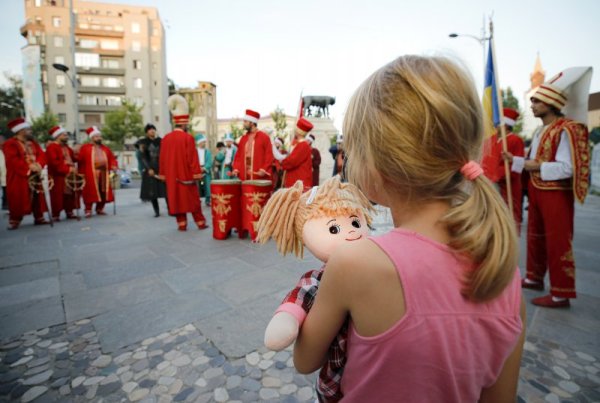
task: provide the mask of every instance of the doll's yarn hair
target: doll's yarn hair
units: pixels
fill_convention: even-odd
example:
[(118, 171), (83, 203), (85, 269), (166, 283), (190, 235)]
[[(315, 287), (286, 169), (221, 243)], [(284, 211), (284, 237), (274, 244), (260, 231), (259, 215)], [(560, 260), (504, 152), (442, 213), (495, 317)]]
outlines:
[(273, 194), (264, 209), (258, 224), (258, 242), (265, 243), (272, 238), (276, 242), (278, 250), (282, 255), (292, 252), (299, 257), (303, 257), (302, 229), (308, 220), (321, 217), (332, 217), (344, 215), (350, 215), (362, 212), (366, 219), (367, 225), (371, 225), (373, 208), (369, 201), (358, 188), (352, 184), (341, 182), (338, 175), (327, 180), (313, 192), (312, 190), (303, 193), (303, 185), (301, 181), (297, 181), (293, 187), (279, 190)]

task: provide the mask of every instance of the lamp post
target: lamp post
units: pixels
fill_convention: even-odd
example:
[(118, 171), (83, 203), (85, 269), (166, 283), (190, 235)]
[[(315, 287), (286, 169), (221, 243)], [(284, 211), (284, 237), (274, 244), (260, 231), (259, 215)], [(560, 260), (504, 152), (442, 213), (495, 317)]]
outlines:
[(485, 42), (493, 37), (491, 31), (489, 36), (487, 34), (485, 24), (485, 15), (484, 17), (481, 32), (481, 36), (477, 36), (469, 34), (450, 33), (448, 36), (451, 38), (465, 37), (473, 39), (477, 41), (481, 45), (482, 49), (482, 56), (484, 76), (484, 80), (485, 82), (486, 66), (486, 61)]
[(78, 143), (79, 131), (79, 119), (78, 96), (78, 85), (77, 78), (72, 76), (68, 73), (69, 67), (63, 64), (57, 63), (53, 63), (52, 65), (55, 69), (60, 71), (64, 73), (71, 83), (72, 84), (74, 101), (73, 103), (74, 109), (74, 115), (75, 113), (74, 120), (75, 142)]

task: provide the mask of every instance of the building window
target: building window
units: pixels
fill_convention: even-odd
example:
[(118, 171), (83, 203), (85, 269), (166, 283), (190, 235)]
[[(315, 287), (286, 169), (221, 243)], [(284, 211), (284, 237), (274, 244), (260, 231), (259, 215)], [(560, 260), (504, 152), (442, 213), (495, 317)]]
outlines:
[(115, 59), (103, 59), (102, 62), (102, 67), (105, 68), (116, 69), (120, 67), (120, 65), (119, 60)]
[(119, 25), (115, 25), (114, 30), (118, 32), (123, 32), (124, 30), (123, 26)]
[(54, 63), (61, 64), (65, 65), (65, 61), (64, 56), (55, 56), (54, 61)]
[(113, 88), (117, 88), (122, 86), (122, 83), (118, 78), (114, 77), (105, 77), (107, 78), (103, 78), (102, 82), (104, 87)]
[(84, 123), (90, 125), (97, 125), (101, 124), (101, 115), (99, 114), (84, 114)]
[(157, 115), (155, 115), (155, 122), (157, 122), (158, 124), (159, 120), (159, 116)]
[(41, 7), (42, 5), (42, 0), (36, 0), (34, 1), (35, 7)]
[(153, 69), (157, 69), (158, 65), (156, 62), (153, 62), (152, 67)]
[(132, 41), (132, 50), (137, 52), (141, 51), (141, 42), (139, 41)]
[(133, 83), (134, 88), (141, 89), (143, 87), (143, 83), (141, 78), (134, 78)]
[(90, 39), (81, 39), (79, 42), (79, 47), (87, 49), (91, 49), (99, 47), (98, 46), (98, 41)]
[(159, 100), (158, 98), (154, 98), (153, 101), (154, 105), (158, 106), (159, 104)]
[(85, 68), (100, 67), (100, 58), (98, 54), (92, 53), (75, 53), (75, 66)]
[(104, 100), (105, 105), (110, 106), (118, 106), (122, 105), (122, 97), (116, 96), (106, 96)]
[(119, 48), (119, 42), (115, 40), (102, 40), (100, 44), (101, 49), (108, 50), (118, 50)]
[(65, 94), (57, 94), (57, 103), (62, 104), (64, 104), (66, 100), (65, 99)]
[(133, 34), (134, 33), (140, 33), (140, 24), (136, 22), (132, 22), (131, 29)]
[(133, 68), (137, 70), (141, 70), (141, 60), (133, 60)]
[(139, 107), (143, 107), (144, 104), (143, 101), (142, 97), (134, 97), (133, 100), (134, 104)]
[(64, 113), (58, 113), (58, 119), (61, 124), (65, 124), (66, 122), (66, 114)]
[(52, 23), (53, 27), (57, 28), (61, 26), (61, 18), (57, 16), (53, 16), (52, 19)]
[(54, 46), (57, 47), (63, 47), (64, 45), (64, 41), (63, 37), (59, 36), (54, 36)]
[(57, 88), (64, 88), (65, 84), (65, 76), (62, 74), (60, 74), (56, 76), (56, 84)]
[(81, 85), (83, 86), (87, 86), (96, 87), (100, 86), (100, 79), (99, 77), (91, 76), (85, 76), (85, 75), (81, 77)]

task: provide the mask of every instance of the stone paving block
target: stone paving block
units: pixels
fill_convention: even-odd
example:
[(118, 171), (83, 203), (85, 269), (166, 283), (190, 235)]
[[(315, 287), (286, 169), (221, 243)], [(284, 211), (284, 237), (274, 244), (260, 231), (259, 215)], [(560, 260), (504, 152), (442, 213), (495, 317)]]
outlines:
[(0, 287), (14, 284), (23, 283), (35, 280), (57, 276), (58, 272), (58, 260), (50, 260), (50, 261), (35, 263), (24, 266), (12, 267), (5, 267), (0, 270)]
[(269, 267), (247, 272), (222, 282), (215, 285), (215, 291), (227, 301), (235, 305), (241, 305), (260, 296), (271, 295), (286, 289), (290, 289), (294, 287), (298, 279), (297, 277), (276, 267)]
[(264, 331), (276, 308), (280, 304), (281, 300), (271, 296), (246, 302), (243, 307), (226, 311), (195, 322), (196, 327), (224, 354), (230, 358), (239, 358), (263, 346), (264, 335)]
[(78, 292), (70, 293), (64, 295), (64, 302), (67, 321), (72, 321), (86, 318), (98, 315), (113, 310), (135, 305), (141, 303), (155, 299), (163, 299), (173, 295), (173, 293), (167, 285), (156, 275), (152, 275), (143, 277), (120, 283)]
[(172, 270), (159, 274), (175, 293), (184, 293), (194, 291), (220, 283), (250, 271), (256, 270), (256, 267), (245, 262), (237, 258), (226, 258), (221, 260), (205, 262), (199, 261), (187, 268), (176, 270)]
[(9, 285), (4, 285), (0, 286), (0, 307), (5, 307), (42, 299), (59, 296), (60, 294), (58, 277), (56, 276), (45, 278), (41, 278)]
[(88, 289), (85, 283), (83, 274), (79, 273), (65, 272), (60, 275), (60, 286), (61, 294), (64, 296), (74, 293), (77, 293)]
[(61, 298), (57, 296), (48, 298), (31, 301), (24, 303), (2, 307), (0, 310), (0, 339), (16, 336), (28, 331), (64, 323), (65, 319)]
[(230, 306), (211, 292), (206, 290), (200, 292), (184, 294), (154, 300), (116, 310), (109, 311), (92, 319), (95, 328), (101, 345), (103, 352), (111, 352), (140, 340), (151, 337), (181, 325), (205, 318), (211, 315), (230, 309)]
[(91, 271), (87, 271), (83, 272), (86, 285), (90, 288), (94, 288), (124, 282), (132, 279), (183, 267), (185, 266), (181, 261), (169, 256), (161, 256), (157, 258), (136, 259), (120, 262), (111, 266)]

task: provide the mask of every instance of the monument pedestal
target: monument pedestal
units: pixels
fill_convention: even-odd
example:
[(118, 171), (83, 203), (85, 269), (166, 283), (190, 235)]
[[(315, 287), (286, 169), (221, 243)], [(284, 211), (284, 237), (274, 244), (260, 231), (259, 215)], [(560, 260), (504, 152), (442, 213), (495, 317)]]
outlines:
[(332, 119), (326, 118), (304, 117), (311, 122), (314, 126), (311, 132), (315, 138), (315, 142), (312, 146), (318, 149), (321, 155), (321, 161), (319, 177), (319, 183), (321, 184), (325, 180), (331, 177), (333, 172), (334, 161), (329, 151), (331, 144), (331, 138), (336, 136), (339, 131), (334, 125)]

